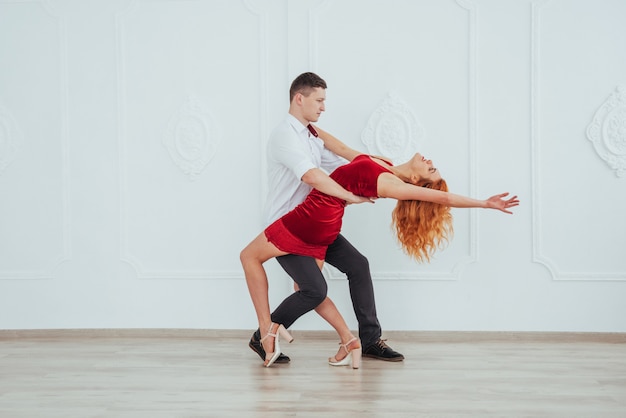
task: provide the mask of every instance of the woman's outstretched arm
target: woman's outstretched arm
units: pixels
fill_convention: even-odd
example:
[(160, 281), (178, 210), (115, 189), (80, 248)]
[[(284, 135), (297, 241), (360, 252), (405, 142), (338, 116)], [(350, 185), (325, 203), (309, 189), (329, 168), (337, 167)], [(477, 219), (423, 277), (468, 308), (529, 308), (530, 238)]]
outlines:
[(485, 208), (496, 209), (509, 214), (513, 213), (507, 209), (520, 205), (517, 195), (505, 200), (509, 193), (503, 193), (495, 195), (485, 200), (476, 199), (465, 196), (414, 185), (404, 182), (394, 175), (390, 173), (384, 173), (379, 176), (377, 185), (379, 197), (388, 198), (393, 198), (399, 200), (418, 200), (431, 202), (451, 207), (462, 208)]

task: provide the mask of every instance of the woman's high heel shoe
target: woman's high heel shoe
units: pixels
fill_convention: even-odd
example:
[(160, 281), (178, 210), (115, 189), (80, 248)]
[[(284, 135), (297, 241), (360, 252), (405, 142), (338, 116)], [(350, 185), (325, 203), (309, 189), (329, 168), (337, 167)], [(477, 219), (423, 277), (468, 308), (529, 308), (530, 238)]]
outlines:
[(353, 369), (357, 369), (360, 367), (361, 357), (361, 347), (360, 340), (355, 337), (349, 341), (345, 344), (338, 344), (347, 352), (346, 357), (340, 360), (337, 360), (336, 357), (329, 358), (328, 363), (333, 366), (345, 366), (350, 365)]
[(279, 340), (279, 335), (286, 339), (290, 343), (294, 340), (289, 333), (282, 324), (271, 323), (268, 331), (266, 335), (262, 337), (260, 341), (263, 347), (263, 340), (269, 337), (274, 337), (274, 349), (272, 353), (264, 347), (266, 354), (264, 363), (264, 367), (270, 367), (276, 360), (280, 355), (281, 352)]

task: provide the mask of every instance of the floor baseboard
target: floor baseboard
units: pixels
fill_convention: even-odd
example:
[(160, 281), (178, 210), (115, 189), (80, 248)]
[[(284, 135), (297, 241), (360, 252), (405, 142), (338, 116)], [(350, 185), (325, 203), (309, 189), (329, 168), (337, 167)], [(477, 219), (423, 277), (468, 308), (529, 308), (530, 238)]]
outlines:
[[(470, 342), (496, 342), (501, 341), (508, 342), (512, 341), (527, 342), (573, 342), (626, 343), (626, 333), (583, 332), (484, 331), (384, 331), (382, 338), (401, 341), (412, 341), (424, 343), (436, 343), (447, 342), (451, 343)], [(250, 336), (251, 330), (215, 329), (168, 329), (146, 328), (135, 329), (119, 328), (117, 329), (22, 329), (0, 330), (0, 339), (60, 338), (217, 338), (221, 337), (236, 338), (246, 338)], [(336, 339), (336, 334), (332, 331), (302, 330), (292, 330), (292, 334), (301, 339)]]

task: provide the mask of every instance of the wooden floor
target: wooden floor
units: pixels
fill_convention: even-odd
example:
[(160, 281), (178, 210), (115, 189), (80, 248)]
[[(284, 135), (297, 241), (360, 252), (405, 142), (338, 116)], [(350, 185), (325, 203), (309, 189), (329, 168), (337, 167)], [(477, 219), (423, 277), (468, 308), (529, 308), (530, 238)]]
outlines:
[(626, 334), (516, 334), (482, 333), (387, 333), (388, 343), (407, 357), (404, 362), (394, 364), (365, 358), (360, 370), (327, 366), (325, 359), (336, 351), (337, 342), (330, 332), (292, 332), (296, 340), (282, 349), (292, 358), (291, 363), (266, 369), (247, 345), (250, 332), (232, 331), (93, 331), (0, 331), (0, 418), (79, 417), (451, 417), (545, 417), (626, 418)]

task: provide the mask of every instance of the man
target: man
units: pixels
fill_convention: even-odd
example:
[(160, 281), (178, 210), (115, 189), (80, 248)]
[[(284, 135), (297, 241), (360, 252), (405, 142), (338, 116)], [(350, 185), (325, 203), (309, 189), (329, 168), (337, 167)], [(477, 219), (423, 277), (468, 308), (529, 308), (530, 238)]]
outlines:
[[(327, 86), (324, 80), (314, 73), (307, 72), (298, 76), (291, 84), (289, 114), (274, 130), (270, 136), (268, 146), (269, 191), (267, 213), (268, 225), (303, 201), (312, 188), (352, 203), (370, 202), (369, 199), (357, 196), (346, 190), (330, 178), (327, 174), (346, 162), (341, 156), (343, 149), (351, 149), (337, 140), (341, 146), (334, 149), (336, 154), (327, 149), (310, 123), (317, 122), (325, 107), (325, 95)], [(368, 260), (353, 247), (343, 236), (339, 235), (335, 242), (329, 246), (325, 261), (347, 275), (353, 307), (359, 326), (363, 356), (388, 361), (402, 361), (404, 356), (390, 348), (381, 337), (382, 332), (376, 313), (373, 287)], [(324, 304), (333, 302), (326, 297), (327, 284), (314, 258), (290, 254), (277, 257), (277, 261), (296, 283), (298, 290), (287, 298), (271, 315), (272, 321), (288, 327), (303, 314), (314, 309), (324, 318)], [(260, 333), (258, 329), (252, 336), (249, 345), (265, 361), (265, 352), (260, 342)], [(281, 353), (275, 363), (285, 363), (290, 361), (289, 357)]]

